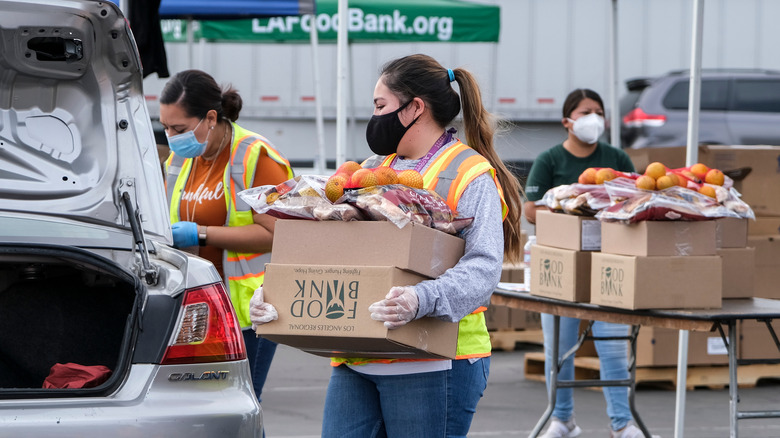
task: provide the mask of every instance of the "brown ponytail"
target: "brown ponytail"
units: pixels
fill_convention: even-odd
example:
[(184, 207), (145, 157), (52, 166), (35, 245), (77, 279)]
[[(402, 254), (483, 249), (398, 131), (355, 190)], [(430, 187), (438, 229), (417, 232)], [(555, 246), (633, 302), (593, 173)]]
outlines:
[(522, 253), (521, 242), (521, 226), (522, 188), (518, 180), (507, 168), (494, 149), (493, 144), (496, 122), (495, 117), (486, 110), (482, 104), (481, 93), (473, 75), (464, 69), (458, 68), (453, 70), (455, 78), (459, 85), (462, 103), (463, 115), (463, 123), (465, 130), (467, 144), (487, 159), (496, 171), (498, 180), (503, 190), (505, 201), (508, 207), (508, 214), (503, 223), (504, 233), (504, 254), (507, 261), (518, 262)]

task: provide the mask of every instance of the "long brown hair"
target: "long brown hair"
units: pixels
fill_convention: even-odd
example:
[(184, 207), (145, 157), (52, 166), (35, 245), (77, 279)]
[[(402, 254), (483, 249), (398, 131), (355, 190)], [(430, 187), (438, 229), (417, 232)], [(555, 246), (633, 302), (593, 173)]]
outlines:
[(414, 97), (420, 97), (430, 109), (433, 118), (440, 127), (444, 128), (454, 120), (463, 107), (463, 123), (467, 144), (488, 160), (496, 172), (498, 181), (503, 191), (505, 201), (508, 207), (508, 217), (503, 221), (504, 237), (504, 254), (506, 259), (513, 262), (519, 261), (521, 252), (521, 227), (522, 189), (518, 180), (507, 168), (494, 149), (493, 142), (496, 129), (497, 119), (484, 108), (479, 87), (475, 77), (465, 69), (459, 68), (451, 70), (460, 90), (460, 96), (451, 86), (450, 72), (429, 55), (416, 54), (390, 61), (382, 69), (383, 82), (393, 93), (408, 100)]

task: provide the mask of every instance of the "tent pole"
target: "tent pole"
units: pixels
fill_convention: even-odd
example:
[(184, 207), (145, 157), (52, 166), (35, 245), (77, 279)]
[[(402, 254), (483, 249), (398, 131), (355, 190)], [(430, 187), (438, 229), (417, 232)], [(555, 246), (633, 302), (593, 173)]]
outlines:
[(611, 108), (610, 113), (610, 143), (617, 148), (621, 148), (620, 129), (621, 121), (617, 95), (619, 90), (618, 76), (617, 71), (617, 47), (618, 17), (617, 0), (612, 0), (611, 5), (611, 18), (612, 22), (610, 28), (610, 56), (609, 60), (610, 82), (610, 104)]
[(324, 175), (326, 172), (326, 155), (324, 137), (324, 126), (322, 106), (320, 77), (319, 66), (318, 33), (316, 22), (316, 15), (312, 14), (310, 29), (310, 38), (312, 54), (312, 70), (314, 82), (315, 108), (315, 118), (317, 134), (317, 153), (314, 165), (316, 174), (320, 174)]
[(193, 31), (194, 20), (190, 16), (187, 20), (187, 30), (186, 34), (187, 44), (188, 64), (188, 68), (192, 69), (194, 66), (193, 43), (194, 45), (194, 29)]
[(347, 86), (346, 82), (347, 78), (347, 45), (348, 31), (347, 27), (348, 19), (348, 0), (338, 0), (338, 18), (337, 41), (337, 112), (336, 141), (337, 145), (336, 162), (336, 168), (345, 161), (346, 129), (346, 94)]
[[(704, 0), (693, 0), (693, 19), (690, 75), (689, 90), (689, 112), (686, 160), (686, 166), (690, 166), (698, 162), (698, 135), (701, 76), (701, 50)], [(688, 356), (689, 332), (685, 330), (679, 330), (678, 359), (675, 422), (675, 438), (684, 438), (684, 426)]]
[(686, 166), (690, 166), (694, 164), (698, 161), (698, 141), (701, 79), (701, 48), (703, 36), (703, 20), (704, 0), (694, 0), (694, 18), (692, 32), (693, 37), (691, 51), (690, 77), (689, 94), (687, 150), (686, 157)]

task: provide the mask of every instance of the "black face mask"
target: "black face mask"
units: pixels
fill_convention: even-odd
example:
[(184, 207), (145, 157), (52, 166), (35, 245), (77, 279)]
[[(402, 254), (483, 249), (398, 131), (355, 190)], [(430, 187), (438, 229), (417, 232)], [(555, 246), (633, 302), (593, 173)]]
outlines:
[(396, 153), (399, 143), (409, 128), (417, 121), (419, 117), (414, 119), (408, 126), (403, 126), (398, 116), (399, 112), (412, 102), (412, 99), (391, 113), (380, 115), (373, 115), (368, 123), (366, 131), (366, 139), (370, 148), (375, 154), (384, 156)]

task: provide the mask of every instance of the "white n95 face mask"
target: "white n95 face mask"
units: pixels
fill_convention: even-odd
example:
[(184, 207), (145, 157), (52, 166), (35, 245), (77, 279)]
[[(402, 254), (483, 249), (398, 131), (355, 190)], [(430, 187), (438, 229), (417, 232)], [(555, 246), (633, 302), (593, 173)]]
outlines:
[(591, 113), (575, 120), (567, 119), (574, 124), (571, 129), (573, 134), (582, 141), (587, 144), (595, 144), (603, 133), (605, 128), (604, 118), (596, 113)]

